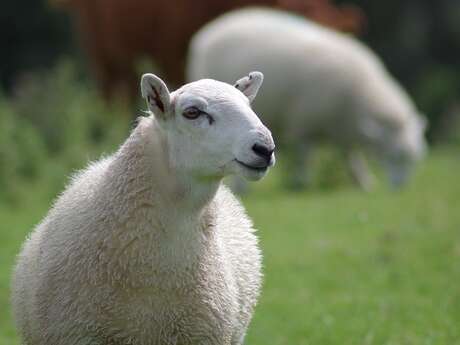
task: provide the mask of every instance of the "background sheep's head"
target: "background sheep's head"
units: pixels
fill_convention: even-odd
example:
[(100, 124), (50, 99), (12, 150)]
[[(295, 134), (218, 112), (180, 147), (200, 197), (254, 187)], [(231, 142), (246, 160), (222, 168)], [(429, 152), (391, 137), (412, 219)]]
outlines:
[(427, 126), (426, 119), (418, 114), (414, 113), (404, 121), (395, 123), (378, 122), (371, 118), (367, 118), (361, 125), (361, 129), (373, 147), (379, 159), (385, 168), (391, 185), (398, 188), (404, 185), (411, 174), (416, 163), (425, 156), (427, 149), (427, 145), (425, 137), (425, 133)]
[(388, 174), (391, 184), (396, 187), (399, 187), (406, 183), (407, 179), (411, 173), (415, 164), (426, 155), (427, 145), (425, 137), (425, 133), (427, 125), (425, 118), (416, 115), (412, 117), (400, 127), (393, 131), (387, 143), (387, 148), (384, 153), (384, 157), (387, 167)]
[(149, 109), (155, 116), (161, 127), (165, 130), (171, 163), (179, 170), (200, 178), (221, 178), (230, 174), (238, 174), (250, 180), (257, 180), (263, 177), (275, 161), (274, 152), (275, 145), (270, 132), (263, 124), (251, 108), (250, 103), (255, 97), (263, 79), (263, 75), (259, 72), (252, 72), (246, 77), (239, 80), (235, 87), (225, 83), (208, 79), (199, 80), (185, 85), (171, 94), (163, 81), (153, 74), (146, 74), (142, 76), (141, 87), (142, 95), (147, 101)]

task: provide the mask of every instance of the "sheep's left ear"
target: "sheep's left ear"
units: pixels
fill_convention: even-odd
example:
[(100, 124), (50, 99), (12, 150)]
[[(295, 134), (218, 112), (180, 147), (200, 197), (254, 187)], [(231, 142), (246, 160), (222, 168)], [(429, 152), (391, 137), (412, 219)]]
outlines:
[(160, 78), (153, 74), (148, 73), (143, 75), (141, 81), (141, 89), (142, 97), (146, 99), (149, 110), (153, 112), (156, 116), (160, 118), (165, 119), (169, 113), (171, 109), (170, 93), (166, 85)]
[(242, 78), (237, 81), (234, 86), (242, 92), (249, 100), (251, 102), (254, 100), (263, 81), (264, 77), (261, 72), (254, 71), (249, 73), (249, 75)]

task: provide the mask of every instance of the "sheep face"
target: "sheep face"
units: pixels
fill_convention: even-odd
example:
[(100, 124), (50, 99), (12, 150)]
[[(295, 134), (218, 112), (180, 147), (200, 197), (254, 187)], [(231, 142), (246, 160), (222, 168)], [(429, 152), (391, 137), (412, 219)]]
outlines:
[(393, 123), (378, 121), (369, 117), (364, 118), (360, 123), (360, 130), (366, 141), (379, 159), (386, 170), (390, 182), (392, 186), (397, 188), (402, 186), (407, 180), (414, 167), (415, 163), (423, 158), (427, 150), (427, 146), (424, 134), (427, 126), (425, 118), (415, 113), (403, 122)]
[(234, 87), (225, 83), (208, 79), (199, 80), (185, 85), (171, 94), (162, 80), (151, 74), (144, 75), (141, 84), (142, 94), (166, 134), (170, 161), (176, 170), (200, 178), (209, 179), (218, 179), (230, 174), (238, 174), (250, 180), (257, 180), (263, 177), (271, 166), (275, 163), (274, 150), (274, 142), (270, 132), (263, 124), (250, 107), (250, 103), (254, 98), (262, 82), (263, 77), (260, 72), (252, 72), (249, 76), (240, 79)]
[(385, 164), (390, 182), (394, 187), (400, 187), (406, 182), (416, 162), (423, 158), (427, 149), (424, 133), (426, 128), (426, 123), (425, 119), (418, 116), (415, 116), (403, 126), (393, 131), (387, 142), (386, 148), (383, 159)]

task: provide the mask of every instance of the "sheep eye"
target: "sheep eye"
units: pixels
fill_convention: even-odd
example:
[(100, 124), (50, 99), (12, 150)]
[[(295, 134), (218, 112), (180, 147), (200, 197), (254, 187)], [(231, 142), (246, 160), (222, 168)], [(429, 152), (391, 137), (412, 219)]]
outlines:
[(198, 109), (194, 107), (189, 107), (191, 108), (187, 108), (183, 113), (183, 116), (186, 118), (191, 120), (196, 119), (203, 113)]

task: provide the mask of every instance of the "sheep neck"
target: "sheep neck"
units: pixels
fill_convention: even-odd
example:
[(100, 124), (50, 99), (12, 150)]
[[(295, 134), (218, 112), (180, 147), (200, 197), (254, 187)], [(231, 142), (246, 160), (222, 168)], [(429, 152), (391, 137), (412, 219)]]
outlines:
[(221, 183), (221, 179), (203, 180), (193, 177), (186, 173), (174, 168), (170, 162), (168, 141), (166, 135), (156, 122), (154, 118), (150, 117), (141, 120), (134, 132), (120, 150), (119, 155), (123, 162), (124, 176), (124, 181), (131, 181), (129, 189), (141, 191), (143, 195), (134, 195), (138, 203), (140, 197), (145, 200), (144, 204), (153, 204), (156, 217), (160, 217), (164, 228), (182, 228), (183, 223), (200, 226), (209, 213), (209, 205), (213, 199)]

